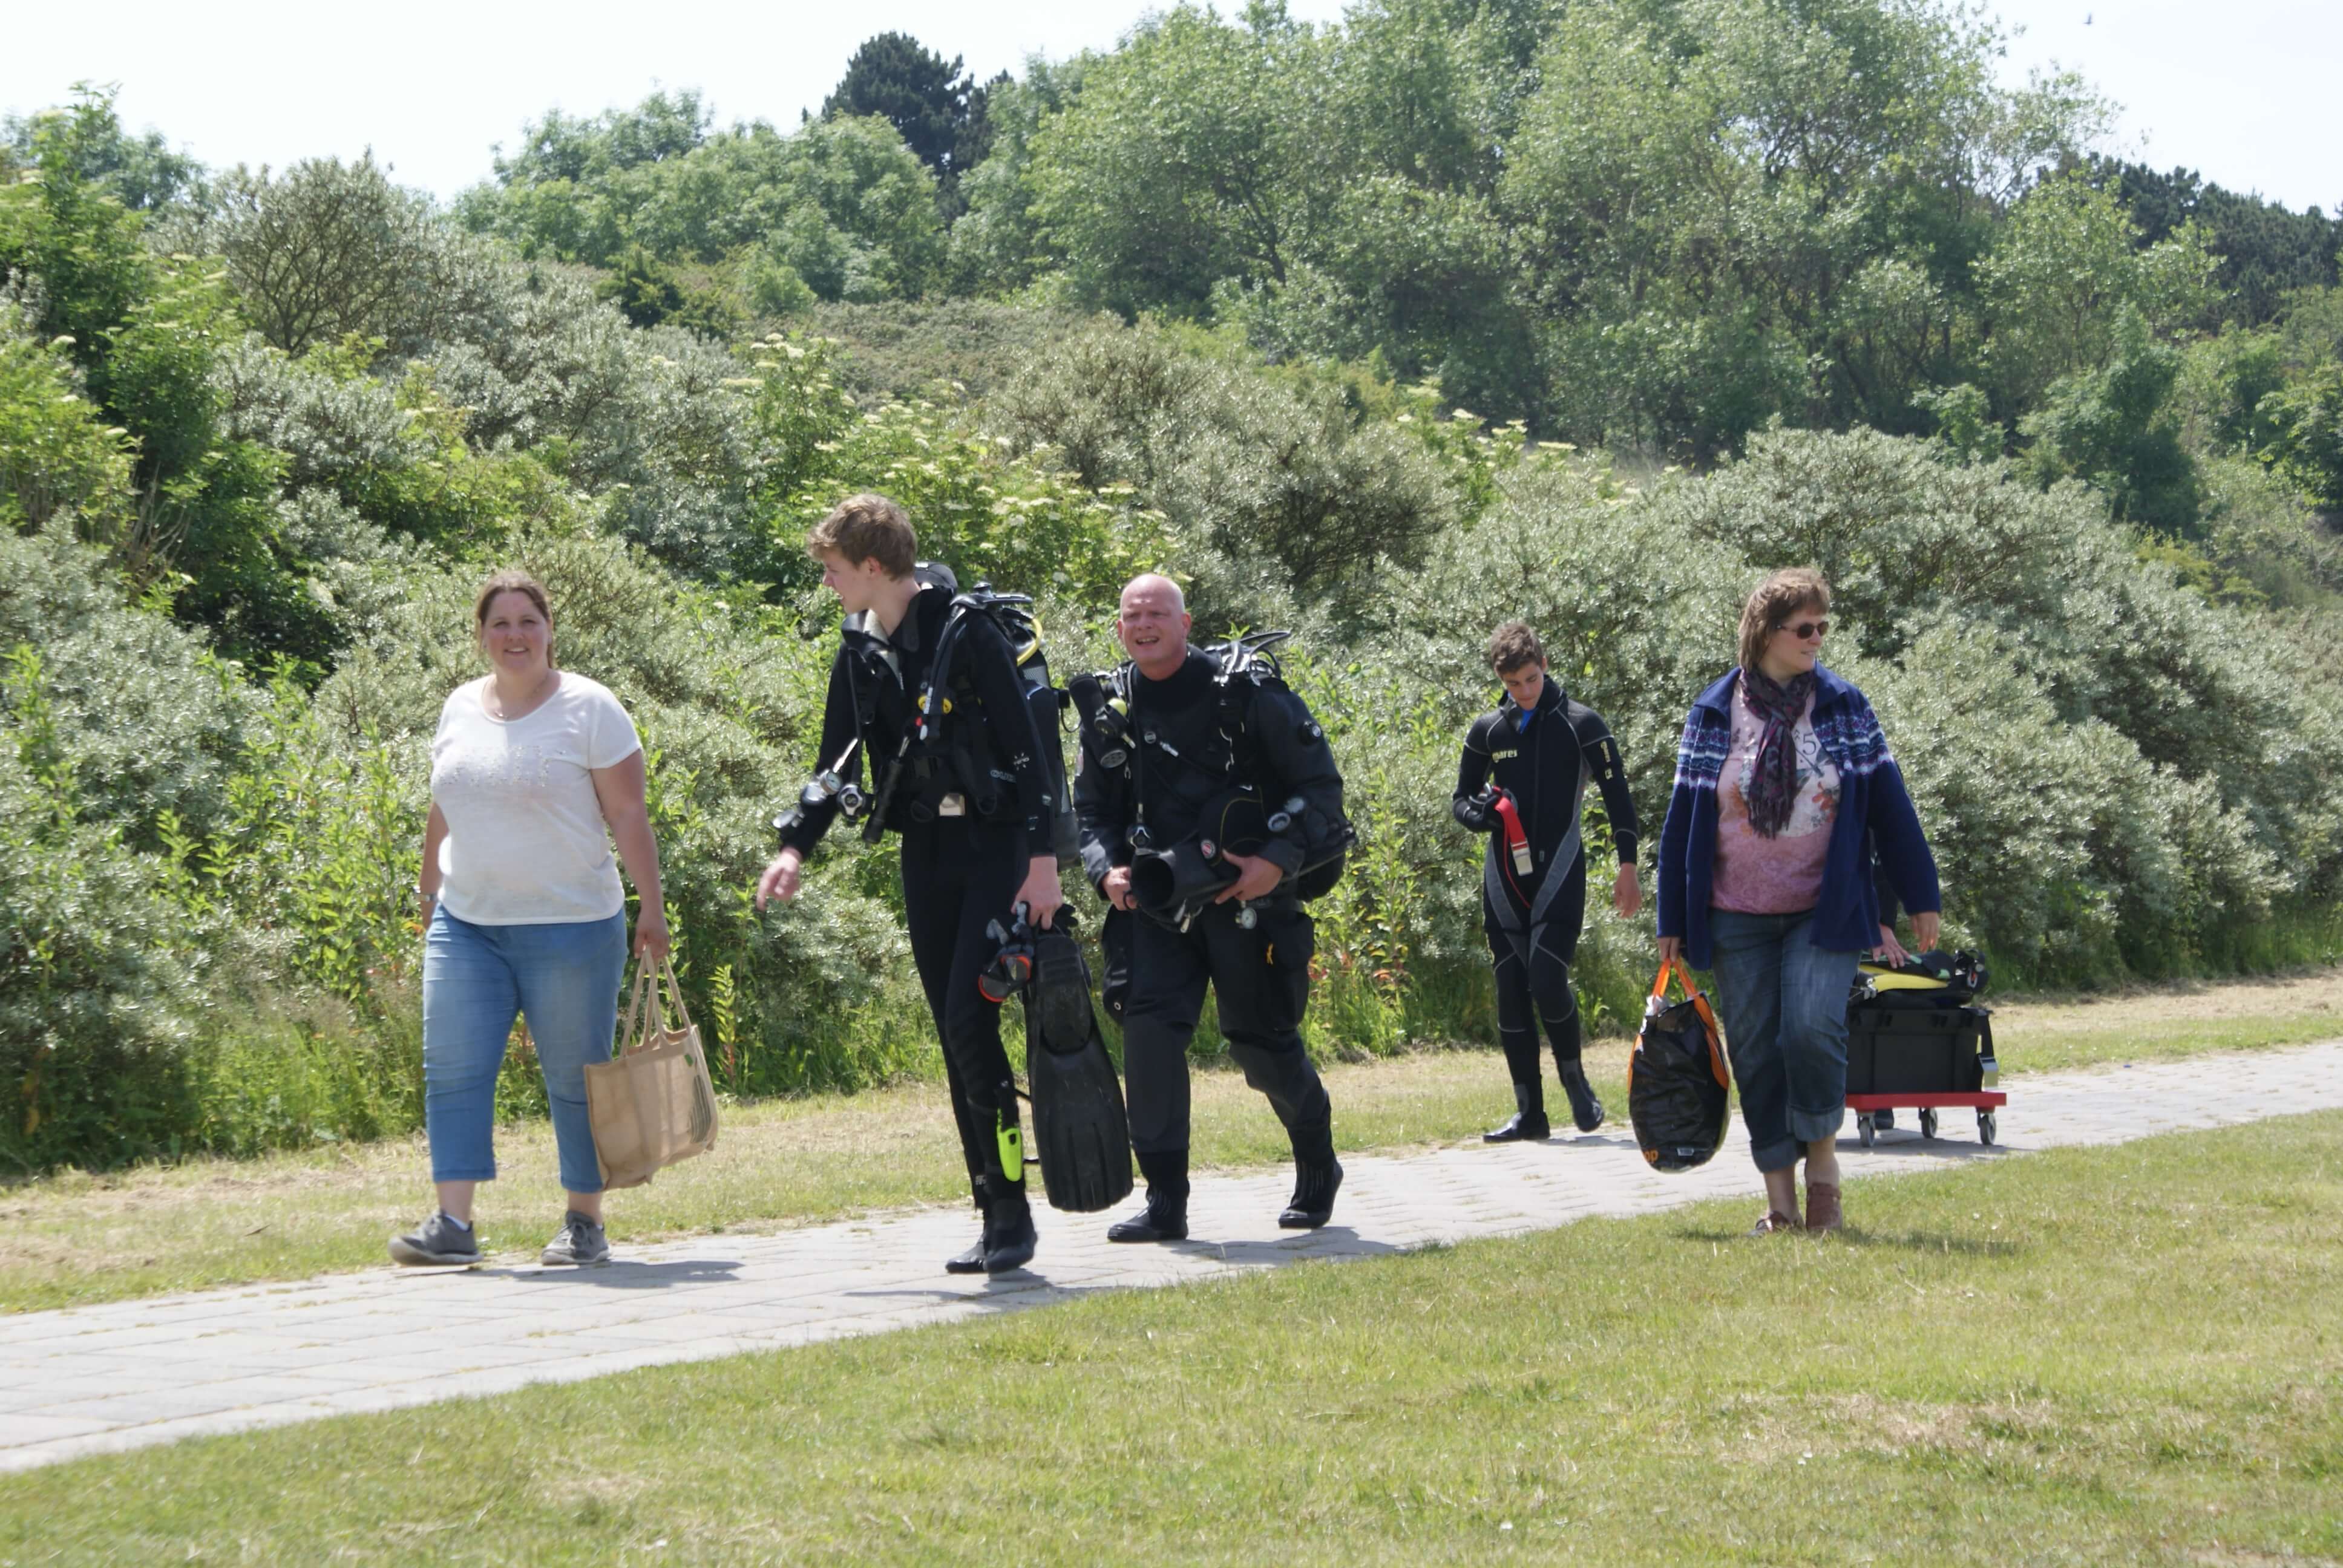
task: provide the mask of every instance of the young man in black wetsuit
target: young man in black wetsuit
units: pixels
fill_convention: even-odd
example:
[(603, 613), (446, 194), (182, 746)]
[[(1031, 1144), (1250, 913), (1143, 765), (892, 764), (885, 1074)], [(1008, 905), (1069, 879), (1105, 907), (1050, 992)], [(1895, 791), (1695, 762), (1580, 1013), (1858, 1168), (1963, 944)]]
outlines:
[[(870, 757), (871, 828), (899, 832), (903, 893), (913, 958), (934, 1019), (982, 1232), (977, 1245), (946, 1262), (948, 1271), (996, 1273), (1024, 1265), (1035, 1251), (1013, 1075), (1001, 1042), (999, 1008), (980, 995), (977, 978), (1001, 945), (987, 926), (1011, 924), (1013, 905), (1024, 902), (1035, 925), (1049, 926), (1062, 900), (1051, 824), (1060, 812), (1013, 652), (987, 615), (951, 611), (957, 588), (940, 569), (915, 566), (916, 536), (900, 507), (867, 493), (847, 499), (809, 534), (807, 547), (847, 614), (832, 668), (815, 764), (817, 781), (781, 820), (782, 849), (759, 879), (756, 906), (797, 896), (803, 863), (838, 815)], [(934, 721), (922, 727), (920, 704), (935, 685)], [(938, 683), (939, 655), (950, 667)]]
[(1632, 918), (1641, 907), (1636, 870), (1637, 823), (1619, 750), (1601, 716), (1568, 698), (1548, 674), (1548, 661), (1534, 630), (1516, 620), (1498, 628), (1486, 653), (1507, 694), (1495, 710), (1474, 720), (1464, 742), (1452, 810), (1460, 824), (1491, 835), (1483, 873), (1483, 920), (1494, 961), (1499, 1029), (1515, 1092), (1516, 1114), (1483, 1137), (1493, 1142), (1545, 1139), (1551, 1132), (1541, 1090), (1536, 1027), (1544, 1026), (1578, 1131), (1594, 1131), (1605, 1114), (1582, 1070), (1580, 1022), (1570, 972), (1584, 918), (1586, 875), (1580, 818), (1587, 783), (1598, 788), (1619, 859), (1613, 901), (1621, 918)]
[[(1145, 1211), (1110, 1228), (1111, 1240), (1141, 1243), (1186, 1238), (1190, 1123), (1187, 1051), (1208, 984), (1217, 997), (1220, 1025), (1250, 1086), (1263, 1093), (1289, 1133), (1298, 1172), (1293, 1200), (1278, 1218), (1283, 1228), (1318, 1228), (1329, 1221), (1342, 1173), (1333, 1150), (1329, 1097), (1301, 1040), (1315, 929), (1297, 887), (1338, 837), (1345, 843), (1341, 779), (1320, 727), (1270, 668), (1232, 648), (1218, 661), (1188, 645), (1191, 620), (1177, 584), (1151, 574), (1130, 582), (1121, 598), (1117, 635), (1130, 661), (1110, 678), (1121, 718), (1111, 739), (1086, 722), (1073, 791), (1085, 871), (1110, 906), (1110, 986), (1129, 988), (1120, 1000), (1131, 1142), (1148, 1187)], [(1133, 862), (1148, 853), (1186, 854), (1202, 847), (1202, 861), (1236, 879), (1211, 898), (1172, 909), (1146, 904)], [(1267, 804), (1256, 854), (1212, 844), (1214, 833), (1252, 843), (1228, 804), (1233, 792)]]

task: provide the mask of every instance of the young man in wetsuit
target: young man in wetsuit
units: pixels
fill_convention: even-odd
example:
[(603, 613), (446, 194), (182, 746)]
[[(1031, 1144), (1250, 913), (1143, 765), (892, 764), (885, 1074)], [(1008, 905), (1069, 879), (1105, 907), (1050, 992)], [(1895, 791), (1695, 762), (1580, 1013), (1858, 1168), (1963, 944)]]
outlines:
[[(1110, 1228), (1110, 1239), (1131, 1243), (1186, 1238), (1190, 1109), (1187, 1050), (1209, 984), (1232, 1055), (1287, 1129), (1298, 1171), (1294, 1196), (1277, 1221), (1287, 1229), (1318, 1228), (1329, 1221), (1342, 1174), (1332, 1143), (1330, 1100), (1301, 1040), (1315, 928), (1297, 896), (1300, 880), (1342, 822), (1342, 781), (1321, 728), (1281, 679), (1232, 652), (1223, 664), (1188, 644), (1191, 621), (1178, 584), (1151, 573), (1133, 579), (1121, 593), (1116, 632), (1130, 662), (1110, 678), (1127, 718), (1123, 739), (1106, 742), (1087, 724), (1073, 790), (1085, 872), (1113, 910), (1110, 956), (1111, 983), (1128, 974), (1128, 998), (1121, 1002), (1131, 1141), (1148, 1189), (1144, 1211)], [(1237, 875), (1211, 902), (1172, 915), (1142, 906), (1134, 887), (1134, 859), (1141, 849), (1193, 848), (1216, 830), (1232, 788), (1246, 789), (1273, 812), (1256, 854), (1205, 849)]]
[[(942, 1044), (947, 1077), (982, 1231), (977, 1245), (946, 1262), (948, 1271), (999, 1273), (1029, 1262), (1035, 1249), (1014, 1081), (1001, 1039), (999, 1008), (980, 995), (977, 978), (1001, 945), (987, 926), (1011, 924), (1013, 905), (1024, 903), (1034, 924), (1048, 927), (1062, 900), (1050, 824), (1059, 810), (1015, 658), (1005, 637), (985, 614), (966, 613), (948, 638), (956, 588), (947, 573), (916, 566), (916, 534), (900, 507), (868, 493), (847, 499), (808, 535), (807, 547), (847, 614), (828, 689), (815, 771), (854, 785), (871, 759), (870, 808), (878, 828), (900, 835), (900, 870), (911, 952)], [(782, 849), (758, 883), (756, 908), (799, 894), (802, 866), (840, 810), (841, 791), (811, 788), (782, 819)], [(941, 652), (951, 665), (936, 700), (938, 722), (921, 727), (920, 706)]]
[(1486, 654), (1507, 695), (1495, 710), (1475, 719), (1465, 739), (1452, 809), (1458, 822), (1490, 835), (1483, 886), (1484, 924), (1494, 963), (1499, 1030), (1514, 1089), (1516, 1113), (1483, 1138), (1492, 1142), (1545, 1139), (1551, 1134), (1541, 1087), (1536, 1028), (1543, 1022), (1578, 1131), (1593, 1132), (1605, 1115), (1582, 1070), (1580, 1021), (1570, 971), (1584, 919), (1586, 875), (1580, 818), (1587, 784), (1599, 789), (1619, 859), (1613, 900), (1622, 919), (1634, 916), (1642, 901), (1635, 869), (1637, 823), (1619, 750), (1601, 716), (1568, 697), (1550, 676), (1547, 658), (1534, 629), (1516, 620), (1496, 628)]

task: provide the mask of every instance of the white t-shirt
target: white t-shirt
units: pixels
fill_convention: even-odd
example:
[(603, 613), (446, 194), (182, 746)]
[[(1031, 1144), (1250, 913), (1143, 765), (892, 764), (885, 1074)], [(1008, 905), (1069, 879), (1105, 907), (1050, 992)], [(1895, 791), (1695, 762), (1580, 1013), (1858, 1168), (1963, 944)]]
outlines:
[(482, 925), (528, 925), (605, 920), (624, 909), (624, 893), (589, 770), (616, 765), (641, 749), (636, 730), (618, 699), (599, 682), (561, 671), (555, 692), (524, 717), (504, 721), (490, 717), (482, 701), (490, 676), (461, 686), (446, 699), (432, 746), (431, 794), (449, 829), (440, 849), (440, 902), (455, 918)]

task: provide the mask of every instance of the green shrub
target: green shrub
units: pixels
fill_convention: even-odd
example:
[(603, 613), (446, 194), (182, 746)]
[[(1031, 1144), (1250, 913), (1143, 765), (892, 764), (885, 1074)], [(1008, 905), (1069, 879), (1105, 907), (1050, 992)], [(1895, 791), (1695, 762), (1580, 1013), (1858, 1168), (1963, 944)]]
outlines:
[(1459, 518), (1459, 499), (1439, 458), (1388, 424), (1361, 421), (1335, 387), (1290, 380), (1184, 352), (1172, 334), (1144, 327), (1092, 329), (1050, 354), (1031, 358), (987, 406), (990, 426), (1016, 449), (1045, 446), (1087, 486), (1126, 485), (1168, 521), (1187, 573), (1206, 589), (1198, 610), (1213, 615), (1259, 603), (1260, 592), (1292, 589), (1323, 593), (1357, 581), (1383, 560), (1411, 564), (1431, 538)]
[(106, 428), (82, 391), (82, 379), (60, 344), (42, 344), (33, 337), (20, 310), (0, 297), (0, 528), (44, 528), (55, 518), (62, 528), (85, 539), (109, 543), (119, 537), (129, 518), (130, 463), (119, 430)]
[(191, 1120), (187, 1057), (201, 999), (196, 984), (199, 942), (169, 897), (166, 867), (128, 847), (114, 824), (85, 819), (76, 792), (75, 738), (49, 701), (40, 656), (21, 643), (9, 658), (0, 740), (0, 1081), (11, 1091), (0, 1117), (0, 1159), (27, 1170), (62, 1160), (112, 1162), (175, 1148)]

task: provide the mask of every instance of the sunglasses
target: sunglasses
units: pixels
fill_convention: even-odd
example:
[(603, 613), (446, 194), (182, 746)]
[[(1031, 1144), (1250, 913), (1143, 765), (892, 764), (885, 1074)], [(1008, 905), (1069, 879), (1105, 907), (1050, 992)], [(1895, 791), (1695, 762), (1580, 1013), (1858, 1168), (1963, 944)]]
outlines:
[(1794, 623), (1775, 623), (1774, 630), (1787, 631), (1800, 640), (1827, 636), (1831, 622), (1827, 618)]

